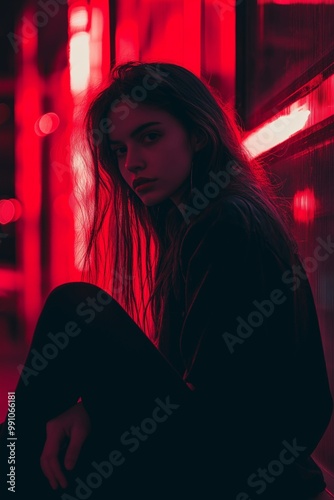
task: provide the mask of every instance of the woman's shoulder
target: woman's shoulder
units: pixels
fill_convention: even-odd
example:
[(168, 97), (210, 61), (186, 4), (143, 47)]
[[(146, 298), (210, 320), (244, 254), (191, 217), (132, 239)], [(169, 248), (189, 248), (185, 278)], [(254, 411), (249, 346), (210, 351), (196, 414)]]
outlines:
[(209, 210), (199, 215), (188, 228), (181, 244), (180, 257), (183, 268), (190, 260), (192, 255), (205, 251), (214, 258), (215, 255), (219, 256), (220, 251), (228, 245), (233, 252), (233, 247), (239, 253), (249, 251), (250, 246), (259, 248), (267, 246), (278, 249), (285, 254), (286, 245), (284, 235), (280, 232), (272, 219), (261, 206), (246, 198), (238, 195), (230, 195), (220, 201)]
[(266, 219), (265, 211), (259, 208), (259, 206), (251, 200), (239, 195), (230, 195), (221, 199), (216, 203), (208, 207), (193, 218), (185, 235), (196, 234), (200, 235), (205, 233), (205, 229), (222, 226), (237, 226), (247, 231), (254, 231), (260, 223), (261, 226)]
[(202, 243), (209, 238), (216, 236), (225, 236), (227, 231), (233, 231), (243, 233), (246, 238), (253, 232), (264, 226), (265, 218), (264, 214), (250, 201), (238, 195), (230, 195), (203, 211), (192, 220), (184, 235), (181, 249), (185, 251), (187, 247)]

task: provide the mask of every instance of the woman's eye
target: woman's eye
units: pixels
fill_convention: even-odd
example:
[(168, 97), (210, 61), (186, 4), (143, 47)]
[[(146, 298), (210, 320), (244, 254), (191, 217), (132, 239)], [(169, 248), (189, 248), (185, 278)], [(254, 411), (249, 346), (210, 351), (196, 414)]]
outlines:
[(154, 132), (150, 132), (146, 134), (142, 137), (154, 136), (156, 137), (153, 137), (153, 141), (157, 136), (158, 138), (159, 134)]
[(125, 148), (126, 147), (122, 147), (120, 148), (114, 149), (113, 152), (117, 155), (115, 156), (120, 156), (125, 153), (121, 153), (120, 150), (124, 150)]
[[(150, 143), (155, 141), (159, 136), (161, 134), (159, 134), (155, 132), (151, 132), (144, 134), (142, 137), (142, 139), (146, 139), (144, 138), (151, 136), (149, 142), (148, 140), (149, 145)], [(122, 156), (126, 153), (126, 147), (119, 147), (121, 148), (113, 149), (113, 151), (117, 157)], [(153, 139), (152, 137), (153, 135)], [(147, 142), (146, 140), (145, 142)], [(123, 149), (123, 153), (122, 151)]]

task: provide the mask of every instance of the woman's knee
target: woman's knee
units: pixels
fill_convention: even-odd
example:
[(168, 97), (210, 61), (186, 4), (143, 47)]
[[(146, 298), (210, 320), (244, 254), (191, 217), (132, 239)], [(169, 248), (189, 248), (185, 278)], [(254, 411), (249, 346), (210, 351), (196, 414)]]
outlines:
[(64, 300), (68, 302), (73, 302), (73, 301), (90, 299), (94, 297), (100, 300), (110, 302), (114, 299), (109, 294), (99, 287), (93, 284), (85, 282), (68, 282), (60, 285), (54, 288), (48, 295), (47, 299), (58, 300)]
[(115, 301), (112, 296), (98, 286), (84, 282), (69, 282), (60, 285), (53, 289), (49, 294), (46, 300), (44, 307), (48, 308), (53, 307), (62, 310), (70, 308), (75, 310), (78, 317), (87, 317), (95, 311), (97, 313), (102, 311), (104, 307), (108, 306)]
[[(112, 314), (115, 307), (117, 308), (117, 303), (112, 296), (97, 286), (83, 282), (68, 282), (54, 288), (50, 293), (47, 298), (40, 316), (38, 324), (38, 330), (47, 330), (51, 328), (52, 331), (60, 329), (70, 336), (76, 336), (79, 331), (89, 328), (100, 317), (105, 319), (103, 312), (107, 312), (108, 318)], [(40, 339), (42, 333), (39, 336)]]
[(65, 334), (68, 329), (71, 336), (74, 328), (73, 336), (75, 336), (77, 331), (93, 332), (95, 342), (96, 341), (106, 336), (110, 342), (112, 338), (120, 344), (135, 346), (142, 349), (146, 346), (143, 342), (143, 336), (147, 342), (147, 337), (120, 304), (109, 294), (101, 288), (95, 285), (84, 282), (69, 282), (61, 285), (52, 290), (47, 299), (43, 312), (43, 316), (47, 317), (49, 321), (57, 323), (61, 321), (66, 323), (64, 327)]

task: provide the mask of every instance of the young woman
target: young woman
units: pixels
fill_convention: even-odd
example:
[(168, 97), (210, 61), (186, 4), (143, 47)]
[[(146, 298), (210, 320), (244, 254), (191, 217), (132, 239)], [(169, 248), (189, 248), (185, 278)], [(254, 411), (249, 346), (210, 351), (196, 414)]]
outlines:
[[(250, 159), (243, 148), (233, 116), (213, 89), (185, 68), (173, 64), (128, 62), (113, 69), (110, 84), (93, 101), (87, 114), (86, 127), (94, 174), (94, 211), (86, 262), (100, 277), (110, 269), (116, 277), (109, 294), (98, 287), (85, 282), (64, 284), (51, 292), (41, 313), (15, 395), (17, 440), (11, 440), (9, 419), (2, 432), (3, 488), (8, 494), (11, 479), (15, 482), (16, 494), (24, 498), (100, 499), (154, 498), (188, 498), (193, 495), (234, 500), (262, 499), (279, 500), (316, 498), (326, 487), (320, 470), (310, 457), (331, 420), (332, 404), (317, 317), (310, 286), (290, 230), (286, 210), (260, 164)], [(135, 289), (133, 277), (150, 288), (142, 329), (138, 309), (144, 302), (144, 294)], [(8, 442), (16, 453), (15, 469), (10, 470)], [(149, 306), (154, 328), (147, 326)], [(99, 259), (103, 243), (107, 256)]]

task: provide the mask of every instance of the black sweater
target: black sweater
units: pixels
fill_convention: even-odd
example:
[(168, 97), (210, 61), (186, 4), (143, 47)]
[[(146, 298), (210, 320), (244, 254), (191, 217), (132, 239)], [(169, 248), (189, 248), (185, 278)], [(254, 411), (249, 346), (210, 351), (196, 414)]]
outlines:
[[(290, 249), (265, 216), (250, 203), (234, 195), (225, 200), (209, 218), (201, 217), (185, 236), (180, 252), (180, 265), (184, 282), (184, 295), (178, 302), (173, 295), (166, 313), (159, 348), (184, 379), (194, 387), (198, 402), (196, 410), (197, 436), (205, 448), (205, 467), (208, 471), (213, 498), (244, 500), (258, 498), (271, 500), (304, 499), (323, 490), (325, 486), (321, 472), (310, 457), (325, 431), (331, 418), (333, 403), (328, 380), (317, 316), (311, 289), (298, 255)], [(222, 495), (216, 496), (220, 488)]]

